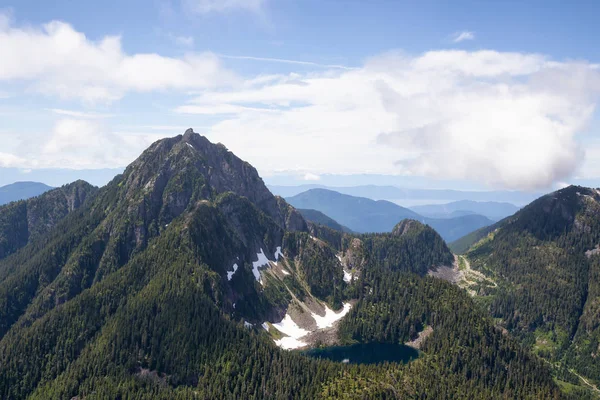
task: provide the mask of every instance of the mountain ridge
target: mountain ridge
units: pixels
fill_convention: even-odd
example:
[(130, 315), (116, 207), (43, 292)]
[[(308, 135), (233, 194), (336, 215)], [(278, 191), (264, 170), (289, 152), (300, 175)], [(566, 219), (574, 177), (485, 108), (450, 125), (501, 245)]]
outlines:
[(600, 372), (594, 359), (600, 340), (599, 320), (598, 316), (600, 300), (598, 292), (600, 263), (595, 250), (600, 243), (600, 190), (576, 186), (570, 186), (541, 197), (515, 214), (499, 222), (489, 232), (484, 230), (472, 238), (473, 243), (465, 254), (473, 267), (497, 283), (497, 288), (487, 288), (479, 291), (478, 296), (489, 305), (490, 313), (534, 351), (549, 361), (566, 365), (598, 385), (600, 381)]
[[(224, 148), (188, 130), (185, 134), (155, 142), (121, 174), (51, 228), (0, 262), (0, 396), (7, 398), (158, 398), (169, 399), (208, 398), (332, 398), (340, 394), (370, 398), (419, 397), (558, 397), (559, 391), (548, 375), (548, 367), (495, 328), (491, 320), (479, 311), (466, 293), (448, 283), (426, 276), (431, 267), (451, 262), (452, 255), (441, 237), (431, 228), (417, 221), (399, 222), (394, 233), (350, 235), (306, 222), (297, 210), (268, 191), (255, 169)], [(392, 344), (415, 339), (426, 325), (434, 330), (423, 344), (421, 357), (408, 364), (365, 365), (358, 368), (283, 351), (278, 346), (303, 344), (305, 330), (323, 331), (325, 339), (346, 344), (374, 339)], [(493, 380), (481, 365), (489, 365), (494, 372)], [(396, 380), (410, 383), (390, 389)], [(345, 379), (369, 384), (347, 385)], [(393, 320), (393, 325), (374, 323)]]
[(324, 189), (312, 189), (287, 199), (293, 205), (301, 209), (316, 209), (343, 225), (356, 232), (390, 232), (398, 222), (404, 219), (414, 219), (428, 224), (438, 231), (445, 240), (451, 241), (479, 228), (494, 223), (486, 217), (478, 215), (468, 215), (446, 219), (426, 218), (407, 208), (401, 207), (394, 203), (384, 200), (377, 201), (366, 198), (351, 196)]

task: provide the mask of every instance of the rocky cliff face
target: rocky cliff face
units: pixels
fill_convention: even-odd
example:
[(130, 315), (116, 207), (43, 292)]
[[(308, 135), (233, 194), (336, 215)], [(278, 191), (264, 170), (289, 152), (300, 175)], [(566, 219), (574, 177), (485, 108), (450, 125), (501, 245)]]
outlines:
[(53, 228), (70, 213), (78, 209), (85, 203), (89, 196), (93, 195), (98, 189), (85, 182), (79, 181), (47, 192), (37, 197), (8, 204), (0, 207), (0, 259), (13, 253), (31, 241), (43, 236)]

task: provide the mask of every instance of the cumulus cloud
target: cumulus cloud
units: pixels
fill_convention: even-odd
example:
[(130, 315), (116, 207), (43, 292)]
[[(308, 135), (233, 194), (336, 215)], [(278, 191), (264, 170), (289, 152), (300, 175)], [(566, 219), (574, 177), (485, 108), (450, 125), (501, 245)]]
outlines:
[(196, 13), (205, 14), (216, 12), (228, 12), (240, 10), (256, 12), (260, 11), (266, 2), (266, 0), (183, 0), (184, 7)]
[(452, 41), (455, 43), (457, 43), (468, 40), (474, 40), (475, 36), (474, 32), (468, 31), (463, 31), (461, 32), (456, 32), (456, 33), (451, 36), (453, 36)]
[(0, 152), (0, 167), (8, 167), (25, 169), (52, 168), (90, 169), (103, 168), (113, 168), (127, 165), (139, 156), (141, 152), (153, 142), (165, 136), (154, 133), (117, 133), (113, 131), (98, 120), (75, 118), (61, 118), (56, 121), (54, 126), (49, 134), (28, 135), (28, 139), (13, 146), (11, 152)]
[[(66, 23), (54, 21), (39, 28), (16, 28), (9, 15), (0, 20), (0, 54), (9, 55), (0, 62), (0, 84), (22, 82), (32, 91), (90, 102), (118, 100), (127, 93), (172, 90), (181, 93), (197, 93), (189, 101), (175, 108), (176, 113), (200, 115), (199, 120), (215, 124), (203, 131), (211, 140), (222, 142), (267, 175), (291, 170), (308, 179), (324, 174), (396, 174), (424, 176), (442, 179), (469, 179), (499, 187), (519, 189), (547, 188), (576, 174), (590, 176), (590, 164), (581, 168), (586, 152), (596, 156), (597, 150), (584, 148), (579, 140), (592, 122), (600, 88), (600, 67), (588, 63), (555, 61), (543, 55), (516, 52), (440, 50), (414, 55), (394, 52), (373, 57), (358, 68), (346, 69), (301, 61), (304, 66), (314, 66), (314, 72), (253, 76), (244, 81), (222, 66), (219, 56), (209, 53), (190, 53), (178, 59), (154, 54), (128, 54), (122, 50), (120, 37), (108, 36), (94, 42)], [(49, 135), (28, 136), (27, 143), (5, 144), (0, 155), (0, 165), (27, 169), (47, 167), (99, 168), (125, 166), (153, 141), (173, 133), (150, 128), (135, 132), (115, 132), (101, 114), (53, 108), (58, 118)], [(232, 7), (240, 1), (205, 2), (205, 7)], [(261, 8), (263, 1), (250, 1), (240, 8)], [(273, 59), (255, 57), (256, 61), (269, 62)]]
[[(546, 188), (573, 175), (581, 164), (585, 153), (576, 138), (591, 121), (600, 87), (597, 67), (588, 64), (555, 62), (541, 55), (490, 51), (434, 51), (414, 56), (392, 53), (372, 58), (359, 70), (270, 77), (239, 90), (206, 92), (177, 111), (191, 113), (209, 110), (226, 110), (237, 113), (227, 116), (208, 131), (209, 137), (224, 143), (267, 173), (289, 170), (339, 174), (370, 173), (416, 175), (445, 179), (469, 179), (498, 187), (521, 189)], [(265, 158), (265, 147), (268, 142), (269, 155)]]
[(126, 54), (121, 47), (121, 38), (117, 36), (108, 36), (98, 41), (92, 41), (68, 24), (60, 21), (54, 21), (43, 25), (41, 29), (13, 27), (10, 23), (0, 24), (0, 54), (7, 55), (0, 64), (0, 81), (23, 81), (29, 84), (31, 90), (50, 95), (57, 95), (64, 98), (78, 98), (90, 102), (118, 100), (130, 91), (145, 92), (160, 90), (184, 90), (210, 88), (235, 82), (236, 78), (234, 74), (222, 67), (218, 57), (210, 53), (189, 53), (180, 58), (165, 57), (157, 54)]

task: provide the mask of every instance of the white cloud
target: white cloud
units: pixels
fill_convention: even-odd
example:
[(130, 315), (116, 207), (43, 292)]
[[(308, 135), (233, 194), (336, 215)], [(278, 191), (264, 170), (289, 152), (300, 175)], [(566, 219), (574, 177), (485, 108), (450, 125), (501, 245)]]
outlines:
[(239, 10), (259, 12), (265, 4), (267, 0), (183, 0), (184, 7), (196, 13), (205, 14), (216, 12), (229, 12)]
[(12, 9), (0, 9), (0, 32), (2, 32), (6, 30), (11, 26), (13, 19), (13, 13)]
[(453, 37), (452, 42), (457, 43), (467, 40), (474, 40), (475, 36), (474, 32), (468, 31), (461, 31), (463, 32), (458, 32), (454, 34), (453, 33)]
[(357, 68), (345, 66), (340, 64), (326, 64), (309, 61), (294, 60), (286, 59), (264, 57), (248, 56), (241, 56), (233, 55), (219, 54), (219, 57), (224, 58), (230, 59), (245, 60), (266, 62), (275, 63), (290, 64), (307, 66), (311, 67), (328, 68), (337, 69), (352, 70)]
[(303, 180), (308, 181), (318, 181), (322, 178), (319, 175), (311, 173), (307, 173), (303, 176)]
[(12, 147), (13, 152), (0, 153), (0, 167), (9, 167), (25, 169), (52, 168), (90, 169), (103, 168), (113, 168), (127, 165), (138, 157), (140, 153), (152, 143), (165, 136), (160, 134), (128, 133), (114, 133), (108, 127), (96, 120), (72, 118), (65, 118), (57, 120), (49, 135), (42, 134), (28, 134), (27, 140), (23, 139), (19, 145)]
[(169, 34), (169, 38), (178, 46), (185, 47), (193, 47), (194, 45), (194, 38), (191, 36), (180, 36)]
[(52, 113), (60, 115), (68, 116), (72, 117), (90, 119), (104, 118), (108, 118), (114, 116), (113, 114), (106, 114), (93, 112), (81, 111), (63, 109), (59, 109), (53, 108), (55, 109), (49, 109)]
[(261, 108), (241, 106), (229, 104), (224, 104), (210, 105), (185, 105), (177, 107), (175, 111), (182, 114), (216, 115), (231, 114), (239, 114), (239, 113), (252, 111), (259, 112), (273, 112), (276, 110), (271, 110), (267, 108)]
[(26, 162), (26, 160), (13, 154), (8, 153), (0, 152), (0, 167), (5, 167), (3, 168), (12, 167), (16, 165), (22, 164)]
[(235, 75), (222, 67), (218, 57), (210, 53), (190, 53), (180, 58), (165, 57), (157, 54), (127, 54), (122, 50), (120, 36), (107, 36), (97, 42), (89, 40), (83, 33), (74, 30), (72, 26), (63, 22), (54, 21), (43, 25), (41, 29), (6, 27), (0, 30), (0, 54), (10, 54), (0, 64), (0, 82), (24, 81), (30, 85), (30, 90), (66, 98), (79, 98), (89, 102), (117, 100), (130, 91), (143, 92), (162, 90), (184, 90), (210, 88), (236, 81)]
[[(316, 175), (326, 173), (341, 174), (370, 173), (415, 175), (446, 179), (468, 179), (506, 188), (529, 189), (548, 187), (554, 182), (566, 180), (577, 171), (585, 155), (576, 137), (591, 121), (600, 85), (598, 71), (591, 65), (553, 62), (538, 54), (507, 53), (491, 51), (434, 51), (415, 56), (392, 53), (373, 58), (359, 70), (270, 77), (253, 81), (239, 90), (206, 92), (178, 110), (206, 114), (208, 110), (227, 110), (231, 114), (208, 130), (209, 139), (221, 142), (258, 167), (264, 175), (284, 170), (309, 171)], [(267, 143), (269, 156), (264, 156)]]

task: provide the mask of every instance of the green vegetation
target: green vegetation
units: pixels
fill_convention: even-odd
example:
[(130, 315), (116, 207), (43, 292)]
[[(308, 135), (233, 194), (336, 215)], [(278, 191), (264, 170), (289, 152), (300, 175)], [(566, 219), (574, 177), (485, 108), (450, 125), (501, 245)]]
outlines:
[(600, 242), (600, 195), (594, 190), (572, 186), (540, 198), (511, 217), (499, 223), (493, 234), (485, 234), (481, 240), (473, 245), (467, 254), (473, 268), (491, 276), (498, 285), (490, 299), (485, 303), (491, 315), (536, 353), (552, 362), (562, 361), (598, 386), (600, 382), (600, 370), (597, 362), (600, 316), (600, 277), (598, 255), (585, 254)]
[[(561, 397), (549, 371), (549, 366), (494, 326), (494, 321), (483, 314), (464, 291), (441, 280), (425, 276), (430, 267), (450, 263), (454, 258), (436, 231), (416, 221), (403, 221), (387, 234), (348, 235), (323, 227), (308, 226), (296, 211), (267, 191), (255, 170), (222, 147), (189, 132), (182, 136), (157, 142), (119, 176), (76, 209), (0, 261), (0, 397), (9, 399), (118, 398), (153, 399), (265, 399), (399, 398), (549, 399)], [(279, 350), (261, 327), (263, 320), (280, 321), (293, 298), (301, 300), (310, 296), (336, 307), (344, 301), (352, 301), (353, 308), (339, 326), (339, 337), (344, 343), (366, 342), (401, 343), (415, 338), (426, 325), (434, 331), (422, 344), (422, 357), (408, 364), (350, 365), (312, 359), (299, 353)], [(276, 248), (281, 245), (290, 274), (282, 278), (266, 264), (259, 283), (253, 272), (260, 251), (273, 261)], [(343, 281), (343, 271), (336, 256), (339, 251), (360, 277), (350, 285)], [(568, 369), (559, 377), (562, 382), (575, 383)], [(15, 214), (0, 208), (0, 220)]]

